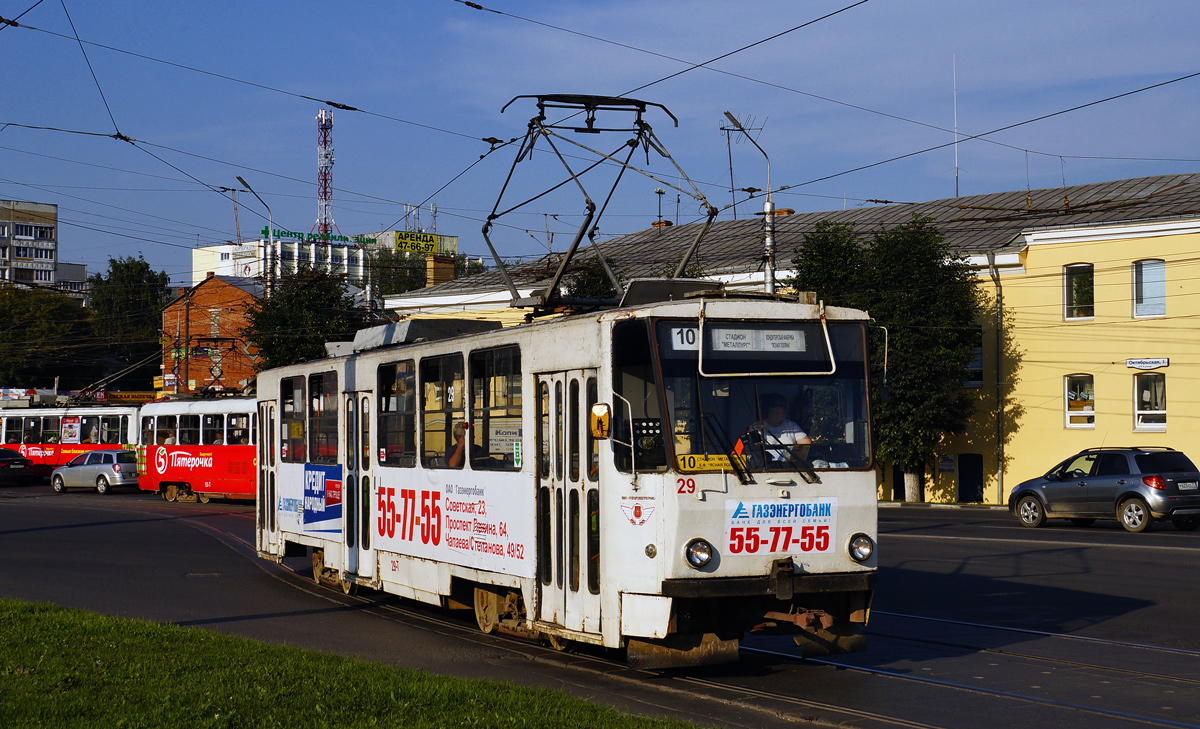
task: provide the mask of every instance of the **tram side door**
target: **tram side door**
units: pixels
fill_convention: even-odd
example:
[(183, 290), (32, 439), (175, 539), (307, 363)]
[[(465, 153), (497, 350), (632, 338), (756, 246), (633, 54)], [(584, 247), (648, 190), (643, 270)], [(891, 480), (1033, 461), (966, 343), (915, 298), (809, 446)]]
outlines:
[(595, 370), (573, 370), (536, 375), (537, 531), (537, 549), (539, 590), (538, 619), (578, 632), (598, 633), (600, 629), (600, 605), (598, 579), (591, 579), (598, 565), (592, 565), (591, 554), (599, 551), (598, 491), (588, 427), (589, 393), (594, 392), (596, 374)]
[(346, 575), (357, 574), (359, 564), (358, 529), (359, 507), (359, 494), (358, 483), (360, 471), (359, 462), (359, 451), (358, 393), (348, 391), (345, 395), (345, 416), (343, 423), (345, 430), (343, 437), (345, 450), (342, 490), (343, 524), (343, 565)]
[(258, 544), (260, 550), (269, 553), (276, 553), (279, 543), (279, 533), (277, 529), (277, 513), (275, 483), (276, 473), (276, 438), (278, 434), (276, 415), (276, 405), (274, 401), (266, 401), (259, 404), (259, 414), (258, 421), (259, 431), (257, 440), (258, 446), (256, 497), (257, 513), (256, 525), (260, 536)]

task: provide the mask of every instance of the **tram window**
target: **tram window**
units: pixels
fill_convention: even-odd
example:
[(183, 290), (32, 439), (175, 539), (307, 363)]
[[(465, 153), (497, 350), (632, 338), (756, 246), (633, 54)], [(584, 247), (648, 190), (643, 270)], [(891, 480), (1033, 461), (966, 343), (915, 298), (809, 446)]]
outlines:
[(4, 433), (4, 442), (7, 444), (19, 444), (21, 441), (22, 425), (22, 419), (18, 417), (5, 418)]
[(555, 382), (554, 401), (554, 427), (555, 445), (554, 449), (555, 471), (555, 478), (561, 481), (564, 477), (563, 469), (564, 449), (563, 409), (564, 410), (562, 381)]
[[(613, 330), (614, 391), (628, 401), (629, 405), (617, 398), (613, 405), (614, 421), (612, 442), (618, 468), (628, 473), (634, 464), (639, 471), (660, 470), (666, 465), (666, 456), (659, 391), (655, 378), (647, 323), (641, 319), (617, 323)], [(636, 453), (630, 454), (630, 447), (620, 445), (617, 441), (634, 444)]]
[[(408, 360), (381, 365), (378, 370), (378, 383), (379, 455), (381, 466), (413, 467), (416, 463), (416, 373), (414, 360)], [(369, 448), (369, 441), (364, 437), (364, 448)]]
[(176, 434), (177, 424), (177, 417), (173, 415), (168, 416), (158, 416), (156, 420), (156, 430), (155, 443), (161, 445), (175, 445), (177, 442)]
[(331, 372), (309, 375), (309, 450), (311, 463), (331, 465), (337, 463), (338, 458), (337, 447), (338, 434), (337, 425), (338, 418), (337, 395), (338, 390), (336, 373)]
[(371, 498), (370, 477), (363, 474), (361, 481), (361, 498), (360, 502), (361, 506), (361, 541), (362, 549), (366, 550), (370, 549), (371, 528), (370, 513)]
[(226, 445), (247, 445), (251, 444), (251, 416), (246, 413), (231, 413), (228, 417), (228, 424)]
[(205, 414), (203, 417), (202, 432), (202, 445), (220, 445), (224, 444), (224, 431), (225, 423), (223, 414)]
[(42, 418), (41, 443), (49, 444), (58, 443), (60, 435), (61, 419), (55, 416), (46, 416)]
[(178, 443), (181, 445), (200, 445), (201, 416), (197, 414), (185, 414), (179, 416), (179, 438)]
[(580, 576), (580, 515), (579, 490), (572, 488), (569, 493), (568, 523), (569, 537), (568, 549), (570, 570), (569, 575), (569, 587), (572, 592), (577, 592), (579, 588)]
[(519, 470), (521, 466), (522, 423), (521, 365), (519, 347), (511, 346), (497, 349), (473, 352), (470, 357), (472, 385), (471, 442), (471, 464), (473, 468), (495, 470)]
[(305, 406), (305, 382), (303, 377), (293, 377), (280, 380), (280, 410), (279, 417), (282, 429), (280, 448), (280, 461), (287, 463), (304, 463), (306, 459)]
[(99, 443), (100, 434), (99, 427), (100, 418), (97, 416), (83, 416), (80, 420), (79, 442), (83, 444), (94, 444)]
[[(370, 438), (369, 397), (361, 397), (360, 428), (360, 438), (361, 468), (364, 470), (369, 470), (371, 460), (370, 457), (371, 449)], [(364, 549), (367, 545), (366, 540), (364, 537)]]
[(154, 416), (144, 416), (141, 420), (141, 444), (148, 445), (155, 443), (155, 437)]
[(549, 585), (552, 578), (552, 555), (550, 538), (551, 526), (550, 487), (543, 486), (538, 488), (537, 503), (537, 531), (538, 575), (543, 585)]
[(538, 473), (542, 479), (548, 479), (550, 474), (550, 424), (550, 410), (549, 387), (547, 382), (543, 381), (539, 386), (537, 422), (537, 446), (539, 457)]
[(129, 435), (129, 416), (102, 416), (100, 437), (103, 444), (118, 445), (130, 442)]
[[(587, 479), (594, 482), (598, 480), (599, 462), (599, 441), (592, 436), (591, 428), (587, 426), (585, 430), (587, 461)], [(586, 406), (583, 413), (590, 413), (594, 404), (598, 402), (598, 385), (595, 377), (587, 379), (586, 388)]]
[(422, 358), (420, 365), (420, 377), (422, 397), (422, 465), (431, 468), (461, 468), (467, 436), (465, 429), (458, 427), (465, 423), (465, 404), (463, 358), (461, 354)]
[(599, 493), (598, 489), (592, 488), (587, 491), (586, 507), (587, 511), (587, 551), (588, 559), (587, 576), (589, 592), (599, 595), (600, 591), (600, 532)]
[(23, 426), (21, 442), (25, 444), (34, 444), (40, 442), (40, 429), (41, 427), (40, 418), (36, 417), (26, 417), (23, 421)]
[(580, 478), (580, 453), (579, 430), (580, 425), (579, 408), (579, 383), (578, 379), (571, 379), (569, 387), (568, 418), (568, 425), (569, 477), (572, 482), (578, 482)]

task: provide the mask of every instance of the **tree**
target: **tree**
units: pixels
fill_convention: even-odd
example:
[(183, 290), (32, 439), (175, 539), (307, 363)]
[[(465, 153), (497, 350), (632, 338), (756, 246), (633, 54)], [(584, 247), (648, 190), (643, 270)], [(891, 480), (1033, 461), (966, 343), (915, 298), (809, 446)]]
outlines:
[(280, 278), (275, 284), (269, 296), (260, 299), (247, 311), (248, 325), (243, 331), (243, 337), (257, 345), (260, 357), (258, 364), (260, 370), (326, 357), (325, 342), (350, 340), (364, 321), (363, 312), (356, 308), (343, 278), (326, 273), (306, 270)]
[[(807, 234), (793, 262), (797, 275), (790, 283), (800, 290), (813, 290), (825, 303), (868, 310), (875, 322), (888, 331), (887, 398), (880, 397), (882, 381), (874, 387), (875, 441), (878, 457), (898, 464), (904, 471), (906, 501), (920, 499), (920, 478), (945, 436), (964, 432), (975, 409), (972, 395), (960, 387), (961, 377), (977, 346), (977, 323), (982, 311), (976, 280), (965, 261), (950, 250), (931, 219), (915, 217), (908, 223), (876, 232), (866, 240), (849, 226), (823, 221), (812, 234)], [(873, 361), (882, 362), (882, 337), (873, 337)]]
[(368, 252), (368, 268), (375, 295), (382, 297), (422, 288), (426, 285), (426, 263), (423, 255), (397, 251), (384, 247), (379, 247)]
[[(569, 270), (569, 277), (565, 284), (566, 296), (570, 298), (587, 299), (611, 299), (617, 297), (617, 293), (600, 259), (589, 253), (583, 261), (573, 263)], [(609, 266), (614, 268), (614, 273), (618, 278), (622, 277), (623, 271), (616, 269), (610, 261)]]
[(457, 279), (483, 272), (487, 270), (487, 266), (483, 263), (481, 259), (472, 259), (464, 254), (457, 254), (455, 257), (455, 270), (454, 277)]
[[(95, 333), (103, 343), (103, 356), (109, 360), (109, 371), (117, 371), (152, 357), (160, 348), (161, 310), (169, 302), (170, 280), (166, 271), (156, 271), (140, 256), (135, 259), (131, 257), (109, 258), (107, 272), (90, 276), (91, 300)], [(139, 382), (139, 386), (149, 389), (150, 379), (159, 372), (158, 362), (149, 362), (123, 377)]]
[(99, 377), (96, 361), (95, 340), (88, 311), (81, 307), (79, 301), (57, 292), (38, 289), (26, 289), (4, 284), (0, 286), (0, 347), (0, 383), (10, 387), (53, 387), (57, 376), (61, 388), (72, 389), (85, 386)]

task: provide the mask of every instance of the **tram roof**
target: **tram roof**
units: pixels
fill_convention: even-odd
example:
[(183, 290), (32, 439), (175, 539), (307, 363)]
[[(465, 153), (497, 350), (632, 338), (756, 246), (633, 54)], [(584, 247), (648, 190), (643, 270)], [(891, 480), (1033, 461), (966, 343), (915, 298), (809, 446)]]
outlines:
[[(780, 264), (784, 265), (820, 220), (853, 225), (862, 233), (911, 221), (913, 215), (932, 218), (952, 249), (966, 256), (1020, 249), (1020, 235), (1033, 229), (1086, 226), (1200, 215), (1200, 173), (1187, 173), (1033, 190), (1023, 190), (967, 196), (923, 202), (890, 202), (870, 207), (776, 216), (775, 239)], [(701, 223), (646, 229), (598, 244), (604, 256), (621, 268), (624, 278), (652, 277), (677, 264), (695, 238)], [(747, 274), (759, 270), (761, 259), (762, 216), (715, 222), (693, 259), (710, 275)], [(499, 271), (492, 270), (396, 296), (391, 301), (504, 289)], [(517, 287), (534, 288), (548, 283), (560, 263), (559, 253), (507, 269)], [(587, 245), (576, 253), (576, 261), (583, 262), (595, 257)]]

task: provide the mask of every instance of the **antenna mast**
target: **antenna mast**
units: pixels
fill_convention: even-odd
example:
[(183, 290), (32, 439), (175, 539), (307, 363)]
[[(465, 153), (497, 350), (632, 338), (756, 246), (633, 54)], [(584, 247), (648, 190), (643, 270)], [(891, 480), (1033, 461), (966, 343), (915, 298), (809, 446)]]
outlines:
[(332, 170), (334, 163), (334, 157), (332, 141), (333, 115), (332, 109), (320, 109), (316, 118), (318, 123), (318, 217), (314, 228), (319, 234), (326, 235), (331, 234), (337, 227), (333, 220), (331, 205)]

